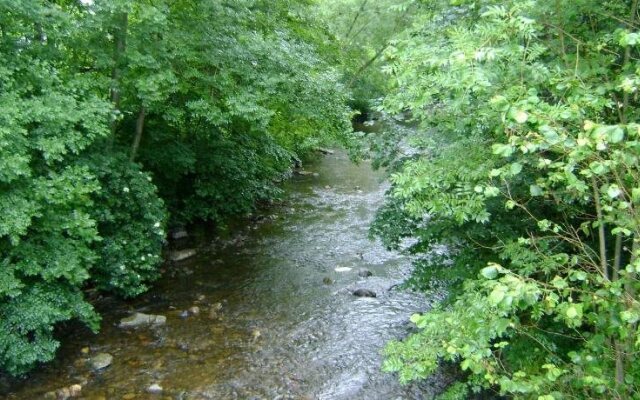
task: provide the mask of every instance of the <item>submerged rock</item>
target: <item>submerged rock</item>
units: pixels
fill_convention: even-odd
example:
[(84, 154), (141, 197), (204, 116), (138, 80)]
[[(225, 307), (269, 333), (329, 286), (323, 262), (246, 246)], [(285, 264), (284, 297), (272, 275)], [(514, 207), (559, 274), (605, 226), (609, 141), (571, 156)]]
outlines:
[(111, 365), (112, 361), (113, 361), (113, 357), (111, 354), (105, 353), (100, 353), (90, 359), (90, 363), (91, 367), (95, 370), (100, 370), (106, 368)]
[(371, 271), (368, 270), (363, 268), (358, 271), (358, 276), (364, 278), (369, 277), (373, 275)]
[(140, 313), (135, 313), (134, 315), (121, 319), (119, 326), (121, 328), (135, 328), (140, 326), (151, 325), (162, 325), (166, 323), (166, 317), (161, 315), (151, 315)]
[(351, 293), (357, 297), (373, 297), (373, 298), (377, 297), (376, 293), (370, 290), (361, 288), (359, 289), (357, 289)]
[(70, 393), (69, 388), (63, 388), (56, 391), (56, 399), (59, 400), (66, 400), (70, 398), (71, 397)]
[(78, 384), (74, 384), (69, 387), (69, 392), (71, 397), (79, 397), (81, 394), (82, 390), (82, 386)]
[(326, 277), (324, 278), (323, 279), (323, 283), (326, 285), (330, 285), (334, 283), (334, 282), (331, 278), (327, 277)]
[(147, 389), (147, 392), (151, 394), (158, 394), (163, 392), (163, 388), (157, 383), (153, 383), (155, 384), (151, 384)]
[(178, 250), (174, 251), (169, 254), (169, 259), (172, 261), (176, 262), (184, 260), (192, 257), (196, 255), (198, 252), (194, 249), (187, 249), (183, 250)]
[(212, 305), (209, 311), (209, 319), (213, 319), (212, 320), (221, 318), (220, 317), (219, 312), (222, 308), (222, 304), (219, 302), (217, 302)]

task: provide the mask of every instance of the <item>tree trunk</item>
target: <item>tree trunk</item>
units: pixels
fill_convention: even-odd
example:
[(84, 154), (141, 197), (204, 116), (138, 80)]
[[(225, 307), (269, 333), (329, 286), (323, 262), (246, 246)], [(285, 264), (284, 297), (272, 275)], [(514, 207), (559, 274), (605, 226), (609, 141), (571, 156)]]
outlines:
[(130, 157), (130, 161), (132, 162), (134, 161), (138, 151), (143, 133), (144, 129), (144, 124), (146, 115), (146, 111), (144, 106), (142, 106), (139, 112), (138, 117), (136, 122), (136, 126), (134, 140), (132, 145)]
[(363, 13), (366, 6), (368, 2), (368, 0), (363, 0), (360, 7), (353, 20), (345, 36), (345, 39), (348, 39), (360, 16)]
[[(128, 28), (128, 13), (122, 13), (118, 19), (118, 23), (115, 30), (114, 65), (112, 71), (112, 78), (110, 98), (116, 112), (120, 112), (120, 103), (121, 97), (119, 89), (122, 72), (122, 61), (124, 53), (126, 49), (126, 40)], [(115, 140), (117, 124), (117, 118), (114, 116), (111, 122), (111, 147)]]

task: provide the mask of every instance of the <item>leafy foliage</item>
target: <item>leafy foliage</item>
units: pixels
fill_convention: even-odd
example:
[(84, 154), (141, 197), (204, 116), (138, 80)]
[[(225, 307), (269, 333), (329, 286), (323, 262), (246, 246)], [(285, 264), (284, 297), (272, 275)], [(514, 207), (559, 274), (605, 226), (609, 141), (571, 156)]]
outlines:
[[(384, 208), (374, 228), (391, 246), (405, 236), (418, 239), (413, 251), (428, 252), (445, 243), (450, 249), (452, 261), (428, 263), (434, 278), (465, 277), (452, 281), (454, 297), (438, 309), (412, 318), (421, 332), (388, 346), (385, 370), (397, 372), (402, 381), (421, 379), (434, 372), (440, 360), (456, 361), (469, 375), (467, 387), (476, 391), (486, 387), (517, 398), (630, 398), (638, 395), (639, 370), (634, 360), (639, 347), (637, 281), (640, 229), (638, 214), (638, 159), (636, 30), (638, 1), (461, 1), (432, 2), (422, 9), (416, 23), (387, 53), (388, 63), (385, 68), (396, 88), (381, 107), (391, 113), (409, 110), (427, 133), (449, 143), (402, 162), (392, 177), (389, 205)], [(423, 275), (427, 269), (424, 265), (416, 272)]]
[(222, 226), (229, 217), (252, 210), (256, 203), (278, 194), (274, 183), (289, 171), (293, 160), (325, 143), (346, 142), (351, 113), (346, 104), (348, 97), (339, 74), (323, 57), (337, 52), (331, 38), (306, 15), (311, 4), (302, 0), (244, 0), (231, 2), (99, 0), (89, 1), (0, 0), (0, 300), (0, 369), (17, 375), (53, 358), (58, 344), (53, 334), (56, 324), (76, 318), (97, 331), (100, 320), (85, 297), (85, 289), (90, 287), (128, 297), (143, 293), (157, 276), (166, 227), (207, 219)]

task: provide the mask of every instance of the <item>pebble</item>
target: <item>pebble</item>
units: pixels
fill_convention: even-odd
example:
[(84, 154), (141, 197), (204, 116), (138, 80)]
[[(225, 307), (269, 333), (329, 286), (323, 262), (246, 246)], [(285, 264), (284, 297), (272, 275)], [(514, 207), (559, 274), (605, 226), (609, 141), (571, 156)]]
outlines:
[(153, 394), (158, 394), (163, 392), (163, 388), (158, 383), (154, 383), (147, 388), (147, 392)]
[(69, 387), (70, 396), (73, 397), (79, 397), (81, 394), (82, 390), (82, 386), (78, 384), (74, 384)]

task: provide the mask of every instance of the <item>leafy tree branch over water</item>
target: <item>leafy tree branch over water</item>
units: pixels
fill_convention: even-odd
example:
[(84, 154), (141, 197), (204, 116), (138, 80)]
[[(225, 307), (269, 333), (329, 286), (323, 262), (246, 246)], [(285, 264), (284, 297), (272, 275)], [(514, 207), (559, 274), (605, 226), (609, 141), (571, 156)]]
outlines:
[(413, 281), (423, 289), (440, 280), (448, 280), (452, 294), (446, 304), (412, 319), (421, 332), (389, 345), (384, 369), (398, 373), (402, 381), (420, 380), (435, 372), (442, 361), (457, 362), (466, 382), (452, 387), (446, 398), (467, 398), (473, 390), (487, 389), (518, 398), (550, 399), (577, 398), (631, 398), (638, 395), (639, 374), (636, 359), (640, 343), (638, 289), (640, 222), (637, 208), (640, 201), (638, 98), (638, 1), (420, 1), (411, 27), (403, 32), (386, 51), (383, 68), (394, 86), (379, 109), (388, 113), (408, 112), (420, 124), (422, 135), (412, 141), (438, 144), (401, 161), (391, 176), (393, 187), (373, 230), (392, 246), (407, 236), (417, 239), (412, 251), (424, 254), (445, 243), (451, 252), (448, 257), (429, 257), (418, 265)]

